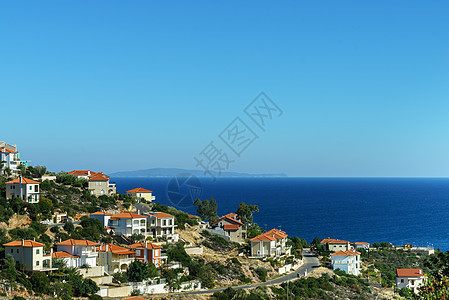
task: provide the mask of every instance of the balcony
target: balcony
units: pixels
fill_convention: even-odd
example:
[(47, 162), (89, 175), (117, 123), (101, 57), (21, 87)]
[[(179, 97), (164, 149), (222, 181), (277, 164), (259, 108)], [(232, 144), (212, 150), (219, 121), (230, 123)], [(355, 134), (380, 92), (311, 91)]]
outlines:
[(81, 256), (93, 257), (97, 257), (98, 256), (98, 252), (90, 251), (83, 250), (82, 252), (81, 250)]
[(108, 186), (110, 188), (116, 188), (116, 183), (109, 183)]

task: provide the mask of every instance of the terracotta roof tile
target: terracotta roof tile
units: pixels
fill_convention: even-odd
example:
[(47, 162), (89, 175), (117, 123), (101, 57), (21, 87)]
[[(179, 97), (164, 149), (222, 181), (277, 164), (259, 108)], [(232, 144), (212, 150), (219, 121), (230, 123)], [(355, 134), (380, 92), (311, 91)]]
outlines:
[(89, 214), (91, 215), (100, 215), (111, 216), (111, 214), (106, 212), (102, 212), (101, 211), (93, 213)]
[(97, 246), (100, 244), (87, 240), (81, 240), (69, 239), (56, 244), (57, 245), (65, 246), (69, 245), (84, 246)]
[(272, 229), (250, 240), (251, 241), (274, 241), (280, 239), (282, 239), (288, 237), (288, 235), (283, 231), (276, 229)]
[(400, 277), (419, 277), (423, 276), (423, 270), (421, 269), (397, 269), (397, 276)]
[(102, 173), (97, 173), (87, 179), (90, 181), (109, 181), (109, 176), (106, 175)]
[(147, 218), (146, 216), (133, 213), (127, 212), (123, 213), (116, 214), (111, 216), (111, 219), (126, 219), (143, 218)]
[(143, 188), (134, 188), (136, 189), (132, 189), (125, 192), (128, 193), (138, 193), (136, 192), (145, 193), (150, 193), (154, 192)]
[(239, 225), (235, 224), (231, 224), (233, 225), (223, 225), (223, 229), (226, 230), (237, 230), (239, 229)]
[(31, 240), (26, 240), (20, 241), (22, 240), (16, 240), (2, 245), (5, 246), (10, 246), (15, 247), (19, 246), (26, 247), (40, 247), (44, 246), (44, 244)]
[(17, 178), (11, 181), (5, 183), (8, 184), (22, 183), (29, 184), (39, 184), (41, 183), (30, 179), (28, 179), (24, 177), (22, 177), (22, 181), (20, 183), (20, 178)]
[[(108, 251), (106, 252), (111, 252), (114, 254), (122, 255), (135, 254), (136, 252), (126, 248), (111, 244), (107, 244), (108, 246)], [(105, 252), (106, 247), (105, 245), (101, 245), (101, 246), (96, 248), (96, 251), (101, 252)]]
[(0, 152), (5, 153), (17, 153), (19, 152), (8, 149), (5, 147), (1, 147), (0, 150)]
[(360, 255), (361, 253), (356, 251), (352, 249), (345, 251), (343, 251), (341, 250), (331, 254), (331, 256), (353, 256)]
[(354, 244), (359, 245), (368, 245), (369, 247), (370, 243), (364, 242), (357, 242)]
[(153, 249), (160, 249), (163, 247), (152, 243), (147, 242), (145, 248), (145, 243), (136, 243), (128, 246), (131, 248), (134, 249), (140, 248)]
[(58, 251), (60, 252), (56, 252), (52, 253), (52, 258), (64, 258), (68, 257), (73, 258), (79, 258), (79, 256), (75, 256), (63, 251)]
[(175, 217), (171, 215), (166, 213), (160, 212), (150, 212), (146, 214), (159, 218), (173, 218)]

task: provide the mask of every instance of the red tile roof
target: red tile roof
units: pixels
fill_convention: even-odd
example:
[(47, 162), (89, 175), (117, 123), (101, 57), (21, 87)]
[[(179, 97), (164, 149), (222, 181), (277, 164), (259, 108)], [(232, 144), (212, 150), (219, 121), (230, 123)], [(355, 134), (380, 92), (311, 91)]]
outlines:
[(161, 212), (150, 212), (146, 214), (159, 218), (174, 218), (174, 216), (172, 216), (172, 215)]
[(134, 188), (136, 189), (132, 189), (125, 192), (128, 193), (138, 193), (136, 192), (145, 193), (150, 193), (154, 192), (143, 188)]
[(223, 225), (223, 229), (226, 230), (237, 230), (239, 229), (239, 225), (235, 224), (231, 224), (233, 225)]
[(199, 219), (199, 217), (194, 215), (188, 214), (189, 218), (194, 219)]
[(327, 238), (322, 240), (321, 240), (320, 244), (325, 244), (329, 242), (329, 241), (333, 241), (336, 239)]
[(18, 246), (25, 247), (40, 247), (44, 246), (44, 244), (31, 240), (26, 240), (20, 241), (22, 240), (17, 240), (4, 244), (3, 245), (3, 246), (18, 247)]
[(90, 181), (107, 181), (109, 180), (109, 176), (106, 175), (101, 173), (97, 173), (87, 179)]
[(75, 256), (63, 251), (58, 251), (60, 252), (56, 252), (52, 253), (52, 258), (64, 258), (68, 257), (73, 258), (79, 258), (79, 256)]
[(143, 218), (147, 218), (146, 216), (133, 213), (127, 212), (123, 213), (116, 214), (111, 216), (111, 219), (126, 219)]
[(147, 242), (145, 248), (145, 243), (136, 243), (128, 246), (131, 248), (134, 249), (140, 248), (153, 249), (160, 249), (163, 247), (152, 243)]
[(100, 244), (87, 240), (81, 240), (69, 239), (56, 244), (57, 245), (66, 246), (70, 245), (70, 246), (74, 245), (79, 246), (97, 246)]
[(370, 243), (364, 242), (357, 242), (354, 244), (359, 245), (368, 245), (369, 247)]
[[(106, 252), (111, 252), (114, 254), (122, 255), (135, 254), (136, 252), (126, 248), (111, 244), (107, 244), (108, 248), (108, 251)], [(107, 245), (103, 245), (101, 246), (96, 248), (96, 251), (101, 252), (105, 252), (106, 246)]]
[(421, 269), (397, 269), (397, 276), (400, 277), (419, 277), (423, 276), (423, 270)]
[(272, 229), (250, 240), (251, 241), (274, 241), (280, 239), (286, 238), (288, 235), (283, 231), (276, 229)]
[(8, 184), (22, 183), (29, 184), (39, 184), (41, 183), (30, 179), (28, 179), (24, 177), (22, 177), (22, 181), (20, 183), (20, 178), (17, 178), (11, 181), (5, 183)]
[(360, 255), (361, 253), (354, 250), (352, 249), (348, 249), (350, 250), (344, 251), (341, 250), (331, 254), (331, 256), (351, 256)]
[(228, 214), (223, 216), (217, 221), (212, 224), (213, 225), (217, 224), (218, 223), (223, 220), (226, 220), (230, 222), (236, 223), (240, 225), (243, 225), (243, 223), (235, 218), (237, 218), (237, 215), (234, 213), (230, 213)]
[(106, 212), (102, 212), (101, 211), (93, 213), (89, 214), (91, 215), (100, 215), (111, 216), (111, 214)]
[(334, 241), (329, 241), (328, 244), (346, 244), (350, 243), (349, 241), (339, 240), (332, 240)]
[(19, 153), (16, 151), (10, 150), (5, 147), (1, 147), (0, 150), (0, 152), (5, 153)]
[(88, 176), (90, 171), (90, 175), (92, 175), (96, 174), (96, 173), (89, 170), (74, 170), (70, 172), (68, 172), (68, 174), (76, 176)]

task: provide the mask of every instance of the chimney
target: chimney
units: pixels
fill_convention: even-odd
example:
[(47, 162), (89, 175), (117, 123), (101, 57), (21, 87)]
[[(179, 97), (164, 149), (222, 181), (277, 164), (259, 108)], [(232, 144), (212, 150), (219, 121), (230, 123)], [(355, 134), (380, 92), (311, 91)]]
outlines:
[(22, 238), (22, 246), (24, 246), (24, 240)]
[(422, 270), (420, 269), (419, 268), (418, 272), (421, 276), (422, 273)]
[(138, 209), (137, 212), (137, 214), (141, 215), (140, 214), (140, 209)]
[(108, 252), (108, 244), (106, 242), (105, 247), (105, 252)]
[(145, 241), (145, 248), (147, 248), (147, 241)]

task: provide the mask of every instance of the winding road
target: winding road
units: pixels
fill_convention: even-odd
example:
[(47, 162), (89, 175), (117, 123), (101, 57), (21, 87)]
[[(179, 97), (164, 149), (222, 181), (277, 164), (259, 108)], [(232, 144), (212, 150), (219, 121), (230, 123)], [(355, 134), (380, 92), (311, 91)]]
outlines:
[[(292, 273), (261, 283), (239, 286), (233, 286), (232, 288), (237, 290), (242, 289), (249, 289), (254, 288), (260, 286), (266, 286), (278, 284), (293, 280), (299, 277), (305, 276), (320, 266), (319, 261), (315, 254), (308, 249), (304, 249), (304, 251), (302, 252), (304, 260), (304, 264)], [(184, 292), (166, 294), (169, 296), (174, 295), (190, 295), (211, 294), (215, 292), (220, 292), (225, 290), (227, 288), (221, 288), (219, 289), (201, 290), (189, 292)]]

